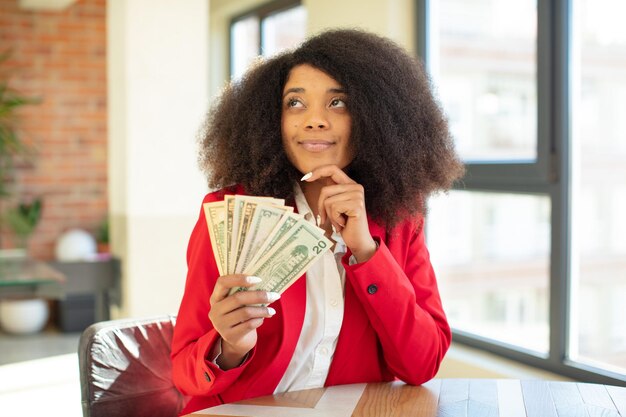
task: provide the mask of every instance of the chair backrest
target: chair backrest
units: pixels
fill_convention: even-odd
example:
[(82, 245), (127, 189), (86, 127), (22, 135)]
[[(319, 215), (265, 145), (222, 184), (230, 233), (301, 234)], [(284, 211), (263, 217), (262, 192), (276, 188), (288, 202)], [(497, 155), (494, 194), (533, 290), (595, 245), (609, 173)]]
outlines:
[(114, 320), (93, 324), (82, 333), (79, 344), (79, 359), (83, 416), (90, 417), (132, 416), (175, 417), (183, 407), (185, 399), (173, 385), (171, 375), (170, 348), (176, 316), (163, 316), (154, 318)]

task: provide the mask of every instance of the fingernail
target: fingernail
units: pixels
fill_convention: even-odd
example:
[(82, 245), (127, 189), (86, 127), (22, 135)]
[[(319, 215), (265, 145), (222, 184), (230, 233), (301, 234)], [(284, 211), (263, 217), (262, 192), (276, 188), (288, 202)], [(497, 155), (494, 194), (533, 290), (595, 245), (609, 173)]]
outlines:
[(300, 181), (305, 181), (312, 177), (312, 172), (310, 172), (306, 174), (302, 177)]
[(267, 307), (268, 313), (271, 316), (275, 315), (276, 313), (275, 309), (271, 307)]
[(332, 229), (333, 233), (337, 233), (337, 231), (334, 225), (335, 224), (331, 224)]
[(281, 298), (281, 296), (279, 293), (273, 292), (268, 292), (267, 295), (268, 303), (271, 303)]
[(262, 282), (262, 279), (258, 277), (254, 276), (247, 276), (246, 278), (246, 282), (250, 284), (257, 284)]
[(321, 216), (318, 214), (316, 217), (316, 225), (319, 227), (321, 223)]

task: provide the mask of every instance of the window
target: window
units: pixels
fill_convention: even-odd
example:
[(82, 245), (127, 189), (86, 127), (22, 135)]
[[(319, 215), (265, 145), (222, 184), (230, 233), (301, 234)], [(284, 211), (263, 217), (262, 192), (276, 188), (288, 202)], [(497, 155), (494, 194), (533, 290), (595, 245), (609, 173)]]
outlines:
[(549, 200), (546, 196), (481, 192), (453, 191), (449, 197), (431, 200), (428, 227), (429, 246), (440, 281), (440, 288), (449, 321), (455, 328), (547, 355), (549, 349), (548, 300), (549, 296), (550, 216)]
[(466, 163), (467, 176), (455, 191), (431, 200), (427, 236), (444, 303), (456, 340), (580, 380), (625, 385), (626, 377), (626, 227), (626, 118), (622, 115), (626, 102), (626, 35), (619, 17), (626, 15), (626, 5), (612, 0), (497, 0), (418, 0), (418, 49), (429, 70), (450, 125), (459, 153)]
[(438, 2), (438, 12), (432, 15), (433, 51), (431, 69), (437, 78), (440, 96), (448, 113), (451, 129), (457, 140), (457, 149), (464, 160), (534, 160), (536, 156), (536, 101), (536, 9), (531, 1), (475, 1), (445, 0)]
[(599, 1), (579, 0), (574, 2), (573, 24), (575, 36), (572, 43), (574, 68), (572, 82), (573, 95), (572, 132), (572, 173), (571, 178), (573, 207), (572, 220), (573, 245), (572, 252), (572, 283), (570, 357), (574, 360), (626, 374), (626, 268), (626, 119), (622, 113), (626, 103), (626, 36), (621, 17), (626, 16), (626, 3), (603, 0)]
[(296, 45), (305, 39), (306, 31), (306, 20), (307, 16), (305, 7), (301, 5), (299, 1), (287, 0), (289, 1), (276, 0), (235, 18), (231, 23), (230, 37), (230, 71), (232, 77), (237, 78), (241, 76), (250, 64), (259, 56), (270, 56), (282, 50)]

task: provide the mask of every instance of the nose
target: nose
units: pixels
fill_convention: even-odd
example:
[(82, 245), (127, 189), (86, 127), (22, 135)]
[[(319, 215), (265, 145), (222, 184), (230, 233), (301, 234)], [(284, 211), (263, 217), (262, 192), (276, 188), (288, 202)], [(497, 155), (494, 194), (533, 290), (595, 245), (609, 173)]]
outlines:
[(322, 110), (309, 110), (305, 125), (305, 129), (310, 130), (323, 130), (329, 128), (329, 123), (324, 111)]

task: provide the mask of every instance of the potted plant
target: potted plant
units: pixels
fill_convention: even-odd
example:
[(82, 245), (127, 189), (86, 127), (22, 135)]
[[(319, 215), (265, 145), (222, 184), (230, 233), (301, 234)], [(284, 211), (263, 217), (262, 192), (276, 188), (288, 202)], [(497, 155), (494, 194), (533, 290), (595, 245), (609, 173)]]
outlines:
[(109, 220), (107, 215), (102, 221), (99, 225), (96, 234), (97, 247), (98, 253), (103, 254), (110, 254), (109, 235)]
[(21, 202), (15, 207), (11, 208), (6, 212), (4, 221), (9, 227), (17, 238), (18, 240), (18, 247), (26, 249), (27, 245), (27, 242), (37, 225), (41, 217), (42, 205), (42, 200), (38, 197), (29, 203)]

